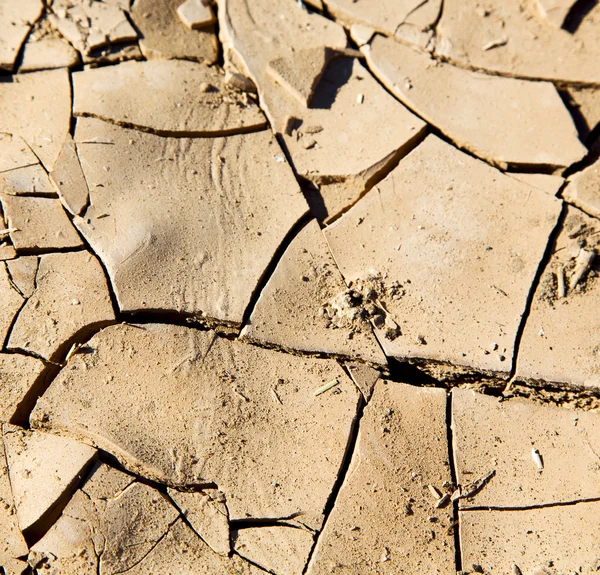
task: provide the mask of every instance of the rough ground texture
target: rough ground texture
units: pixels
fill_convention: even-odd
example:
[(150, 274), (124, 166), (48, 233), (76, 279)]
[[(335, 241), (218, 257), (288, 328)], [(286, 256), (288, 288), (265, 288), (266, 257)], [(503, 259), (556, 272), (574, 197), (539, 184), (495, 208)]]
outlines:
[(0, 0), (0, 575), (562, 575), (594, 575), (600, 568), (600, 2), (561, 0)]

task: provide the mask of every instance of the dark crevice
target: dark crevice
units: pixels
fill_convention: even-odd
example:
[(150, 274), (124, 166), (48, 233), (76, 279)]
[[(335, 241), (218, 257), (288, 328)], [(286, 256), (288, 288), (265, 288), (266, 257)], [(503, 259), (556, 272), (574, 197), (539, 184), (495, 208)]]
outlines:
[[(454, 454), (453, 426), (452, 413), (452, 394), (447, 392), (446, 403), (446, 423), (447, 433), (448, 455), (449, 465), (451, 477), (451, 481), (453, 485), (458, 486), (456, 462)], [(453, 530), (454, 542), (455, 564), (456, 571), (459, 572), (462, 570), (462, 553), (460, 535), (460, 521), (458, 505), (458, 500), (452, 501), (453, 517)]]
[(436, 379), (422, 370), (417, 366), (408, 362), (404, 362), (392, 357), (388, 357), (389, 373), (388, 380), (398, 383), (406, 383), (414, 386), (437, 387), (448, 387), (441, 381)]
[(589, 136), (591, 129), (585, 117), (581, 112), (580, 107), (574, 99), (569, 91), (565, 89), (557, 89), (558, 92), (562, 100), (564, 105), (570, 113), (578, 133), (579, 139), (585, 143), (588, 136)]
[(488, 511), (517, 512), (543, 509), (559, 507), (571, 507), (577, 505), (584, 505), (590, 503), (596, 503), (600, 502), (600, 497), (595, 498), (586, 498), (572, 501), (558, 502), (545, 503), (526, 506), (505, 507), (487, 506), (476, 506), (460, 509), (461, 512)]
[(224, 51), (223, 46), (221, 41), (220, 30), (219, 7), (219, 3), (215, 1), (211, 3), (211, 5), (215, 15), (214, 32), (216, 38), (217, 48), (217, 58), (215, 64), (212, 64), (224, 69), (225, 60), (224, 57)]
[(29, 256), (34, 255), (38, 256), (56, 253), (70, 253), (86, 251), (86, 246), (81, 246), (79, 247), (70, 247), (58, 248), (54, 247), (46, 248), (18, 248), (17, 253), (18, 257), (23, 256)]
[(231, 530), (239, 530), (264, 527), (286, 527), (307, 531), (306, 528), (296, 523), (289, 522), (302, 516), (301, 512), (290, 515), (286, 517), (276, 518), (249, 518), (231, 519), (229, 522)]
[(598, 3), (598, 0), (577, 0), (570, 9), (563, 23), (562, 28), (568, 32), (574, 34), (587, 16), (595, 7)]
[(122, 120), (116, 120), (91, 113), (80, 113), (73, 117), (93, 118), (121, 128), (133, 130), (162, 137), (175, 138), (201, 138), (206, 139), (226, 137), (254, 133), (266, 130), (269, 126), (266, 120), (261, 124), (254, 126), (244, 126), (228, 129), (224, 129), (218, 132), (214, 131), (177, 131), (163, 130), (140, 125)]
[(522, 315), (516, 332), (513, 350), (513, 355), (509, 381), (507, 386), (507, 390), (509, 389), (512, 381), (515, 376), (517, 368), (519, 350), (522, 338), (531, 310), (535, 295), (543, 274), (550, 262), (553, 254), (556, 240), (563, 226), (567, 211), (565, 203), (563, 201), (561, 211), (554, 227), (549, 236), (544, 253), (540, 261), (530, 288)]
[(294, 225), (292, 225), (273, 254), (269, 263), (263, 272), (256, 285), (253, 291), (243, 316), (242, 323), (242, 327), (248, 323), (251, 315), (262, 292), (284, 254), (292, 242), (300, 232), (312, 219), (312, 215), (308, 209), (306, 213), (298, 219)]
[(308, 557), (303, 573), (305, 574), (312, 560), (318, 541), (319, 537), (324, 531), (330, 516), (335, 506), (336, 502), (349, 470), (354, 455), (356, 451), (358, 440), (360, 425), (366, 404), (361, 393), (358, 394), (357, 412), (350, 431), (349, 437), (336, 480), (332, 488), (330, 495), (323, 511), (324, 519), (320, 530), (315, 537), (313, 546)]

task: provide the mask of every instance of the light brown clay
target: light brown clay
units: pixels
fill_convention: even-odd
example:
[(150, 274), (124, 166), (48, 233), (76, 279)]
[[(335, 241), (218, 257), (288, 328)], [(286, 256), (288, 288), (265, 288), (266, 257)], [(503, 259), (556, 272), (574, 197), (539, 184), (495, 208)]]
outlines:
[(19, 529), (9, 477), (3, 440), (0, 438), (0, 564), (4, 569), (7, 574), (20, 574), (24, 572), (27, 566), (25, 559), (28, 553), (28, 547)]
[(375, 385), (381, 376), (381, 373), (377, 370), (367, 365), (354, 363), (347, 363), (346, 366), (354, 382), (363, 396), (363, 397), (367, 403), (372, 395)]
[(73, 215), (81, 215), (89, 203), (89, 190), (79, 160), (76, 146), (70, 134), (68, 134), (56, 162), (53, 170), (50, 174), (50, 178), (65, 208)]
[[(224, 75), (218, 71), (202, 64), (177, 60), (156, 60), (143, 62), (127, 62), (120, 65), (85, 70), (73, 74), (74, 98), (74, 115), (79, 116), (93, 116), (130, 127), (135, 127), (163, 135), (209, 136), (234, 134), (257, 130), (266, 127), (266, 121), (261, 111), (247, 95), (228, 89), (224, 84)], [(149, 93), (154, 94), (150, 100), (144, 97)]]
[(566, 18), (576, 2), (576, 0), (536, 0), (539, 9), (541, 14), (548, 22), (550, 24), (558, 28), (561, 28), (565, 22)]
[(51, 171), (58, 155), (65, 137), (69, 130), (71, 114), (71, 102), (69, 77), (67, 69), (61, 69), (13, 76), (13, 82), (0, 82), (0, 100), (2, 104), (2, 113), (0, 117), (0, 131), (21, 137), (33, 151), (47, 170)]
[(13, 283), (10, 277), (9, 271), (5, 263), (0, 263), (0, 343), (4, 343), (8, 336), (15, 317), (23, 305), (25, 300), (17, 287)]
[(24, 298), (29, 298), (34, 292), (36, 288), (36, 281), (39, 264), (39, 258), (36, 256), (23, 256), (11, 261), (7, 262), (7, 268), (9, 272), (11, 281)]
[[(375, 36), (369, 45), (362, 48), (371, 69), (390, 91), (403, 103), (441, 131), (457, 145), (500, 167), (514, 166), (560, 170), (580, 160), (587, 154), (587, 150), (579, 140), (573, 121), (554, 86), (550, 83), (527, 81), (480, 74), (436, 61), (390, 38)], [(552, 123), (544, 121), (549, 117), (554, 118)]]
[(213, 10), (208, 0), (186, 0), (177, 7), (177, 14), (182, 22), (191, 30), (202, 28), (207, 26), (213, 24), (216, 20)]
[(0, 174), (0, 193), (15, 196), (26, 195), (30, 195), (50, 197), (55, 197), (55, 192), (46, 172), (40, 164), (36, 164), (18, 168)]
[(31, 150), (22, 138), (6, 133), (0, 133), (0, 173), (8, 172), (7, 171), (34, 165), (39, 163), (38, 159)]
[(589, 502), (575, 505), (516, 511), (470, 511), (460, 512), (460, 536), (463, 565), (478, 565), (489, 575), (504, 575), (516, 572), (513, 566), (517, 565), (521, 574), (550, 575), (575, 572), (594, 573), (598, 566), (598, 550), (597, 545), (600, 535), (597, 519), (600, 509), (600, 502)]
[(84, 251), (79, 252), (49, 254), (41, 256), (36, 281), (37, 289), (23, 307), (12, 329), (7, 347), (34, 353), (49, 360), (56, 361), (63, 354), (67, 352), (72, 343), (72, 338), (76, 336), (82, 337), (115, 320), (106, 280), (101, 267), (95, 257)]
[(44, 250), (81, 247), (83, 243), (79, 235), (66, 214), (59, 200), (54, 198), (16, 196), (0, 193), (0, 202), (4, 211), (6, 221), (10, 229), (15, 230), (10, 233), (10, 238), (18, 252), (22, 250)]
[(455, 574), (451, 505), (436, 509), (436, 499), (431, 496), (428, 484), (444, 492), (451, 491), (446, 430), (446, 393), (440, 389), (426, 389), (380, 380), (364, 413), (358, 435), (357, 443), (347, 475), (323, 531), (319, 536), (307, 573), (311, 575), (329, 574), (332, 566), (343, 565), (345, 573), (358, 575), (363, 573), (394, 574), (436, 573), (447, 575)]
[(0, 7), (0, 28), (3, 32), (0, 36), (0, 68), (6, 70), (12, 71), (20, 48), (30, 30), (33, 23), (41, 16), (44, 5), (42, 0), (25, 0), (21, 2), (4, 1)]
[(508, 175), (537, 189), (545, 192), (555, 197), (564, 184), (565, 179), (559, 176), (536, 173), (522, 173), (510, 172)]
[(216, 489), (209, 489), (197, 492), (185, 492), (170, 488), (168, 493), (182, 513), (191, 527), (200, 538), (216, 553), (223, 556), (228, 556), (231, 551), (229, 520), (229, 515), (224, 494)]
[(544, 193), (503, 175), (493, 168), (460, 152), (432, 135), (406, 157), (392, 173), (342, 217), (323, 231), (346, 281), (373, 287), (383, 311), (375, 332), (387, 355), (403, 360), (435, 361), (507, 377), (510, 370), (515, 337), (533, 280), (560, 210), (560, 202)]
[(206, 318), (238, 326), (258, 282), (286, 234), (309, 209), (274, 137), (266, 131), (224, 138), (168, 138), (121, 128), (99, 120), (82, 118), (78, 120), (75, 137), (83, 170), (90, 189), (91, 205), (83, 218), (75, 218), (75, 223), (106, 267), (122, 311), (171, 310)]
[(600, 159), (597, 159), (594, 163), (576, 174), (569, 178), (567, 185), (562, 193), (562, 197), (569, 203), (579, 208), (588, 214), (596, 218), (600, 218)]
[[(36, 406), (31, 418), (32, 426), (59, 429), (112, 453), (130, 470), (171, 485), (204, 485), (212, 482), (224, 493), (231, 518), (284, 518), (300, 512), (302, 521), (318, 529), (325, 504), (336, 479), (356, 414), (358, 391), (336, 361), (298, 357), (224, 339), (211, 332), (159, 324), (147, 324), (139, 326), (119, 325), (102, 330), (86, 344), (86, 353), (76, 353)], [(335, 389), (316, 396), (314, 390), (335, 379), (340, 383)], [(160, 361), (154, 350), (161, 349)], [(182, 397), (187, 408), (181, 409)]]
[(96, 450), (88, 446), (67, 438), (36, 431), (26, 431), (18, 427), (4, 426), (4, 440), (11, 484), (19, 524), (22, 531), (30, 529), (44, 516), (49, 514), (61, 500), (68, 500), (82, 479), (85, 472), (96, 456)]
[[(463, 495), (470, 492), (470, 484), (494, 471), (494, 475), (481, 490), (471, 497), (460, 500), (459, 506), (464, 509), (472, 507), (526, 507), (571, 502), (600, 497), (600, 472), (596, 453), (600, 452), (600, 414), (539, 404), (519, 399), (504, 401), (466, 389), (454, 389), (452, 393), (452, 415), (453, 447), (458, 481)], [(532, 456), (532, 452), (537, 452), (542, 469)]]
[(144, 56), (148, 59), (170, 59), (174, 58), (192, 60), (205, 63), (209, 65), (216, 63), (218, 50), (214, 26), (210, 25), (200, 30), (190, 30), (181, 20), (177, 13), (177, 9), (183, 0), (137, 0), (131, 11), (131, 16), (135, 24), (141, 33), (140, 46)]
[[(569, 206), (564, 224), (552, 248), (552, 257), (545, 269), (535, 293), (531, 309), (522, 337), (517, 365), (516, 378), (522, 381), (542, 381), (581, 387), (600, 388), (600, 366), (598, 360), (600, 349), (600, 340), (597, 327), (597, 309), (600, 299), (600, 284), (596, 271), (590, 270), (580, 277), (575, 288), (570, 287), (581, 251), (600, 253), (600, 222), (575, 208)], [(556, 276), (560, 273), (565, 275), (566, 297), (558, 297)]]
[(232, 534), (233, 546), (236, 553), (271, 573), (277, 573), (277, 575), (302, 575), (314, 543), (312, 533), (305, 529), (286, 526), (266, 526), (240, 529)]
[(550, 25), (539, 13), (535, 2), (522, 5), (511, 0), (492, 0), (478, 7), (480, 0), (447, 0), (436, 28), (437, 34), (435, 52), (440, 56), (463, 67), (485, 70), (510, 76), (577, 83), (600, 84), (600, 71), (597, 64), (600, 53), (600, 41), (597, 33), (600, 5), (595, 5), (587, 14), (573, 33)]
[(23, 58), (19, 68), (19, 73), (59, 68), (71, 68), (77, 65), (79, 61), (79, 56), (76, 50), (67, 42), (63, 39), (55, 37), (51, 37), (33, 41), (29, 41), (24, 45), (23, 54)]
[(19, 408), (22, 402), (39, 379), (45, 367), (44, 363), (36, 358), (18, 354), (12, 354), (0, 353), (0, 423), (8, 423), (13, 421), (15, 417), (20, 415)]
[(339, 309), (338, 300), (352, 297), (332, 257), (324, 237), (316, 220), (312, 220), (296, 236), (282, 257), (255, 305), (249, 320), (241, 333), (242, 338), (277, 347), (344, 357), (358, 358), (373, 364), (386, 364), (386, 359), (372, 332), (368, 319), (362, 317), (362, 307), (357, 300), (355, 308), (344, 310)]

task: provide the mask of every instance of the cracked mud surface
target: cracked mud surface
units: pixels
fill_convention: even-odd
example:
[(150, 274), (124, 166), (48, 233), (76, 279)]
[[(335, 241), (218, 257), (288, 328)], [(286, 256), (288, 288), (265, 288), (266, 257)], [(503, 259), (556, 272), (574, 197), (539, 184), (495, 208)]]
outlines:
[(332, 575), (591, 575), (600, 568), (600, 2), (560, 0), (0, 0), (0, 575)]

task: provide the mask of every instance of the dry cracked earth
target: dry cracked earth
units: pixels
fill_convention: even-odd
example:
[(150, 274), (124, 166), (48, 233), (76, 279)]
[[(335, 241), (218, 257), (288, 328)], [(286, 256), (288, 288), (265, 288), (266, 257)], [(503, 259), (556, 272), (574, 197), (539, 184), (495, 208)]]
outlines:
[(0, 0), (0, 575), (64, 575), (364, 575), (578, 575), (600, 573), (600, 4), (594, 0), (55, 0)]

